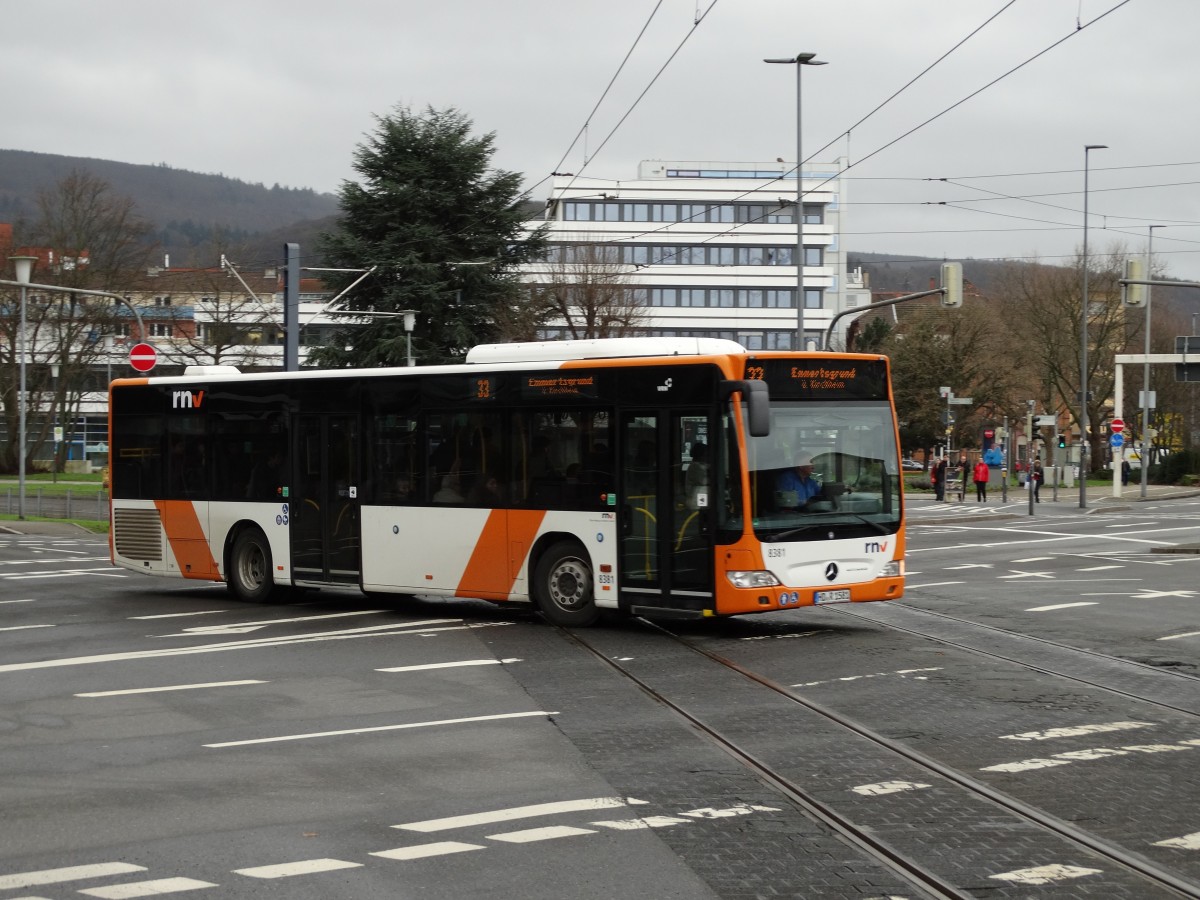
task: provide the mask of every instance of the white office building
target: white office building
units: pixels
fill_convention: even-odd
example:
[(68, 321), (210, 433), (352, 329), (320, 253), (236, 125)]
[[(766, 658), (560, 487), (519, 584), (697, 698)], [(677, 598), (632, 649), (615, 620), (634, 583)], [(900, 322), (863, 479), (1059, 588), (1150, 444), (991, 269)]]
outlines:
[[(760, 163), (643, 161), (636, 180), (619, 181), (555, 174), (544, 218), (530, 225), (548, 224), (550, 248), (546, 262), (526, 269), (527, 280), (537, 286), (578, 277), (579, 265), (592, 261), (615, 273), (635, 305), (644, 307), (632, 332), (653, 336), (711, 336), (735, 340), (752, 350), (793, 349), (798, 328), (796, 251), (798, 232), (802, 231), (805, 256), (803, 272), (804, 333), (808, 349), (822, 347), (825, 333), (835, 313), (870, 303), (860, 272), (848, 273), (841, 235), (846, 197), (843, 159), (826, 164), (809, 163), (803, 171), (803, 228), (797, 228), (795, 164), (786, 162)], [(546, 337), (591, 336), (563, 321), (543, 330)], [(831, 345), (840, 348), (848, 317), (840, 321)]]

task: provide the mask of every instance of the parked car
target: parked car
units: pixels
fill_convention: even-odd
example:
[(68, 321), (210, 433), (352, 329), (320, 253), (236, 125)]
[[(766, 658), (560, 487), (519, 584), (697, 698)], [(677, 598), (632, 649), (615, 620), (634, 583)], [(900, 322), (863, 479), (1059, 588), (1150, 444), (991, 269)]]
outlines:
[(904, 458), (901, 462), (902, 470), (907, 471), (923, 471), (923, 465), (910, 458)]

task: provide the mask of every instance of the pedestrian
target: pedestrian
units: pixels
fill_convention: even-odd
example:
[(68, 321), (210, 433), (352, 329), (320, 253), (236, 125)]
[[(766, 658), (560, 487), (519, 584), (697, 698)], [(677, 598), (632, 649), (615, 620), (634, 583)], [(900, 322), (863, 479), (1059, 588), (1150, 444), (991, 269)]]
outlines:
[(1123, 486), (1128, 486), (1131, 474), (1131, 465), (1128, 459), (1122, 461), (1121, 469)]
[(977, 502), (986, 502), (986, 494), (988, 483), (990, 476), (990, 470), (987, 464), (981, 457), (975, 465), (973, 472), (973, 477), (976, 489), (977, 497)]
[(969, 465), (967, 455), (963, 453), (956, 468), (959, 484), (959, 502), (965, 502), (966, 487), (968, 479), (968, 473)]
[(938, 457), (936, 461), (934, 469), (936, 473), (935, 488), (935, 495), (937, 500), (944, 502), (946, 498), (946, 484), (948, 469), (948, 460), (944, 457)]
[(1034, 500), (1036, 502), (1040, 502), (1039, 490), (1044, 478), (1044, 471), (1040, 456), (1035, 458), (1029, 474)]

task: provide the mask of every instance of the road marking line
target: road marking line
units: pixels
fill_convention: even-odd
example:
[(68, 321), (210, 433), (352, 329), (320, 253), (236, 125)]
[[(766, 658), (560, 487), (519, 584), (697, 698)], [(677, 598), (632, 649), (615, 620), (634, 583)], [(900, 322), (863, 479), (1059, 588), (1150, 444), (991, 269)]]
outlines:
[[(222, 624), (217, 625), (199, 626), (184, 629), (184, 633), (191, 635), (202, 635), (234, 629), (240, 629), (253, 627), (258, 628), (282, 624), (304, 623), (330, 619), (383, 614), (389, 610), (363, 610), (356, 611), (308, 616), (304, 616)], [(430, 620), (429, 624), (439, 624), (443, 622), (460, 621), (462, 619), (445, 619), (443, 620)]]
[(402, 860), (411, 860), (462, 852), (485, 849), (485, 846), (458, 842), (439, 842), (430, 844), (373, 852), (368, 855), (389, 859)]
[(1101, 874), (1103, 870), (1064, 865), (1049, 865), (990, 876), (993, 880), (1003, 880), (1026, 885), (1043, 885), (1055, 882), (1083, 877), (1095, 874)]
[(833, 684), (898, 675), (903, 677), (912, 674), (918, 674), (927, 672), (940, 671), (942, 667), (930, 667), (925, 668), (898, 670), (891, 672), (883, 672), (860, 675), (843, 676), (833, 679), (829, 679), (790, 685), (796, 688), (818, 686), (828, 684)]
[[(0, 673), (101, 663), (209, 653), (237, 650), (287, 646), (300, 643), (355, 639), (365, 637), (415, 636), (419, 633), (409, 629), (427, 623), (394, 623), (366, 628), (302, 634), (289, 637), (256, 638), (178, 648), (169, 648), (106, 654), (91, 656), (53, 659), (32, 662), (0, 665)], [(471, 630), (477, 626), (471, 625), (457, 625), (436, 629), (425, 629), (424, 633), (446, 631)], [(511, 623), (488, 623), (489, 627)]]
[(1041, 557), (1035, 557), (1019, 559), (1015, 559), (1011, 561), (1012, 563), (1023, 564), (1041, 561), (1049, 561), (1055, 559), (1055, 557), (1050, 557), (1045, 556)]
[(1195, 632), (1189, 632), (1166, 636), (1155, 639), (1158, 641), (1164, 641), (1190, 637), (1200, 636), (1200, 631)]
[(589, 822), (590, 825), (622, 831), (644, 830), (654, 828), (668, 827), (679, 824), (690, 824), (696, 820), (664, 816), (652, 816), (650, 817), (621, 820), (612, 820)]
[(11, 631), (55, 627), (55, 624), (37, 624), (33, 625), (11, 626), (4, 627), (0, 627), (0, 631)]
[(258, 680), (241, 680), (237, 681), (216, 682), (128, 689), (94, 692), (78, 693), (73, 696), (84, 698), (92, 698), (185, 690), (203, 689), (207, 688), (237, 686), (256, 684), (264, 684), (269, 682)]
[(1076, 602), (1044, 606), (1026, 609), (1026, 612), (1034, 612), (1051, 611), (1070, 608), (1091, 606), (1098, 604), (1090, 602)]
[(420, 671), (459, 667), (481, 666), (507, 664), (524, 661), (516, 658), (498, 659), (483, 659), (429, 664), (395, 667), (381, 668), (374, 670), (379, 672), (390, 673)]
[(1153, 844), (1157, 846), (1194, 850), (1200, 850), (1200, 832), (1196, 832), (1179, 837), (1156, 842)]
[(7, 581), (29, 580), (55, 578), (65, 578), (86, 575), (102, 575), (106, 577), (127, 577), (124, 573), (112, 567), (104, 569), (78, 569), (52, 573), (48, 572), (23, 574), (19, 575), (6, 575), (2, 578)]
[(1035, 758), (981, 768), (980, 771), (991, 771), (1009, 773), (1016, 773), (1066, 765), (1079, 761), (1094, 761), (1110, 757), (1131, 755), (1133, 753), (1157, 753), (1188, 749), (1192, 747), (1200, 747), (1200, 739), (1190, 739), (1172, 744), (1134, 745), (1118, 748), (1092, 748), (1053, 754), (1047, 758)]
[(1097, 566), (1077, 569), (1080, 572), (1092, 572), (1123, 568), (1125, 566), (1113, 565), (1108, 565), (1104, 566)]
[(855, 793), (865, 796), (880, 796), (889, 794), (931, 788), (930, 784), (901, 781), (890, 781), (858, 786), (851, 789)]
[(420, 821), (391, 826), (393, 828), (421, 832), (432, 832), (548, 815), (571, 812), (621, 808), (628, 806), (647, 805), (647, 802), (633, 798), (601, 797), (567, 801), (560, 801), (496, 810), (487, 812)]
[(1055, 577), (1052, 573), (1044, 572), (1031, 572), (1015, 571), (1007, 575), (997, 576), (998, 580), (1002, 580), (1024, 578), (1035, 578), (1052, 579)]
[(779, 808), (775, 808), (757, 805), (743, 805), (720, 809), (712, 808), (703, 808), (681, 812), (680, 815), (695, 819), (714, 819), (750, 815), (756, 811), (780, 811)]
[(35, 598), (26, 598), (28, 599), (6, 600), (0, 601), (0, 604), (25, 603), (28, 602), (35, 602)]
[(362, 863), (326, 858), (304, 860), (290, 863), (270, 865), (233, 870), (234, 874), (263, 879), (275, 879), (360, 867)]
[(40, 885), (55, 884), (68, 881), (80, 880), (147, 871), (146, 867), (120, 862), (103, 863), (0, 875), (0, 890), (8, 890)]
[(545, 827), (491, 835), (487, 839), (511, 843), (526, 843), (598, 833), (591, 829), (585, 829), (568, 826), (547, 826)]
[(383, 726), (368, 727), (313, 733), (286, 735), (264, 738), (206, 744), (202, 745), (207, 748), (223, 748), (312, 739), (412, 729), (447, 725), (493, 721), (519, 718), (552, 716), (560, 713), (547, 711), (531, 711), (518, 713), (500, 714)]
[[(164, 614), (150, 615), (130, 617), (130, 620), (152, 620), (187, 617), (216, 614), (230, 612), (230, 610), (224, 609), (218, 610), (210, 610), (187, 612)], [(209, 587), (209, 585), (204, 585), (201, 587)]]
[(165, 894), (215, 887), (219, 885), (188, 878), (176, 877), (174, 878), (162, 879), (96, 888), (81, 889), (79, 893), (111, 900), (125, 900), (149, 896), (159, 896)]
[(1037, 741), (1080, 736), (1099, 733), (1154, 727), (1154, 723), (1131, 721), (1119, 721), (1108, 723), (1058, 728), (998, 736), (1002, 739), (1022, 741)]

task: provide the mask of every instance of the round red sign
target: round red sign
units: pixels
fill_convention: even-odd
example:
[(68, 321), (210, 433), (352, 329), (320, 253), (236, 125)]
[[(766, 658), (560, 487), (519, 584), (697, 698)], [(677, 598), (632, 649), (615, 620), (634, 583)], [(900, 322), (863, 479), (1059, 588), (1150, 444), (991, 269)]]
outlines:
[(1121, 433), (1125, 429), (1125, 424), (1123, 420), (1119, 418), (1114, 418), (1110, 424), (1110, 431), (1115, 434)]
[(132, 367), (139, 372), (148, 372), (155, 366), (157, 359), (157, 351), (152, 345), (145, 343), (139, 343), (131, 348), (129, 360)]

